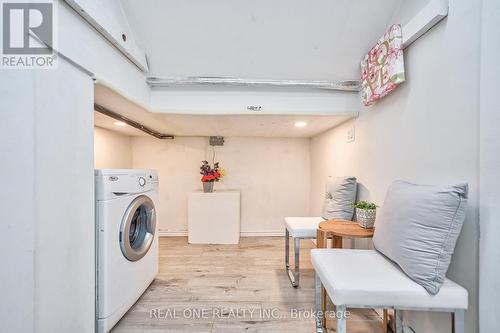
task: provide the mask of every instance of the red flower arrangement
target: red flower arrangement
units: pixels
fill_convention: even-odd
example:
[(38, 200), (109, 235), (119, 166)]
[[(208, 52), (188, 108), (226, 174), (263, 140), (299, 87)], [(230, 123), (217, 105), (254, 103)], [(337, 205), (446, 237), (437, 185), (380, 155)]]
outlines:
[(203, 175), (201, 179), (202, 182), (218, 182), (223, 176), (223, 171), (219, 166), (219, 162), (214, 163), (213, 169), (208, 162), (209, 161), (202, 161), (202, 165), (200, 168), (200, 174), (202, 174)]

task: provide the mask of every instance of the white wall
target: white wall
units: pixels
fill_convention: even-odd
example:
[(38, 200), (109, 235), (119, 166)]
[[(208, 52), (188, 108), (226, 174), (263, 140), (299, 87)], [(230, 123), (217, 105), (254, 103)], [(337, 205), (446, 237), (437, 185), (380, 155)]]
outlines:
[(128, 59), (105, 39), (77, 13), (63, 1), (58, 1), (58, 22), (56, 32), (58, 39), (58, 45), (57, 50), (67, 57), (93, 74), (100, 83), (110, 85), (117, 91), (140, 105), (149, 105), (149, 88), (145, 81), (145, 74)]
[(0, 276), (0, 285), (2, 297), (0, 304), (0, 323), (11, 332), (77, 332), (88, 333), (94, 330), (95, 277), (94, 260), (93, 142), (93, 82), (89, 76), (60, 59), (58, 69), (33, 71), (23, 70), (2, 71), (0, 78), (0, 114), (1, 138), (0, 143), (2, 159), (1, 171), (4, 176), (4, 189), (1, 193), (2, 226), (0, 258), (3, 265)]
[[(478, 177), (479, 67), (479, 47), (480, 7), (478, 3), (465, 0), (451, 0), (449, 17), (408, 48), (405, 52), (407, 82), (373, 107), (366, 109), (358, 118), (311, 139), (311, 214), (315, 215), (320, 212), (325, 176), (330, 176), (355, 175), (361, 184), (360, 198), (382, 204), (387, 189), (392, 180), (403, 179), (424, 184), (450, 184), (466, 181), (471, 186), (467, 217), (448, 276), (468, 288), (470, 306), (466, 316), (466, 332), (478, 332)], [(449, 314), (417, 314), (406, 318), (416, 332), (450, 332)], [(356, 142), (346, 144), (347, 130), (354, 126), (356, 130)]]
[(125, 135), (99, 127), (94, 127), (94, 165), (96, 169), (109, 168), (125, 169), (132, 168), (132, 154), (131, 137), (126, 135)]
[(500, 101), (498, 97), (498, 79), (500, 75), (500, 65), (498, 58), (500, 51), (500, 41), (498, 37), (500, 29), (500, 2), (496, 0), (483, 0), (481, 61), (480, 140), (480, 214), (481, 221), (479, 301), (480, 317), (480, 329), (482, 333), (496, 332), (500, 331), (500, 300), (496, 293), (500, 288), (500, 247), (498, 243), (498, 238), (500, 234), (500, 178), (498, 174), (500, 167), (500, 132), (498, 128), (500, 121)]
[[(244, 235), (253, 235), (283, 232), (282, 220), (283, 216), (306, 216), (309, 210), (309, 180), (310, 174), (309, 139), (228, 137), (223, 147), (216, 147), (217, 159), (227, 171), (227, 177), (222, 181), (215, 184), (215, 189), (241, 189), (241, 230)], [(158, 170), (160, 179), (160, 231), (172, 234), (185, 234), (187, 227), (187, 197), (190, 192), (201, 190), (199, 168), (202, 160), (211, 158), (208, 138), (196, 137), (177, 137), (174, 141), (156, 139), (147, 137), (134, 137), (132, 140), (134, 168), (152, 168)]]
[[(93, 82), (91, 77), (77, 69), (60, 57), (58, 69), (49, 70), (1, 70), (0, 80), (1, 172), (5, 175), (4, 185), (7, 190), (1, 193), (1, 209), (5, 214), (2, 226), (0, 260), (4, 263), (0, 276), (0, 322), (12, 332), (93, 332), (95, 316), (94, 220), (93, 157)], [(64, 3), (59, 1), (56, 31), (59, 44), (57, 49), (100, 79), (111, 84), (119, 91), (126, 91), (131, 98), (141, 103), (149, 102), (149, 92), (142, 73)]]
[(0, 232), (0, 259), (3, 265), (0, 275), (0, 292), (2, 296), (0, 303), (0, 320), (3, 326), (14, 332), (34, 332), (35, 305), (34, 300), (35, 279), (34, 256), (35, 242), (36, 194), (34, 190), (36, 158), (34, 144), (35, 140), (34, 97), (32, 72), (24, 71), (4, 71), (0, 77), (0, 96), (11, 96), (11, 98), (0, 98), (0, 131), (1, 135), (0, 146), (1, 161), (0, 169), (5, 176), (4, 187), (18, 190), (0, 191), (0, 206), (4, 214), (1, 223), (4, 232)]

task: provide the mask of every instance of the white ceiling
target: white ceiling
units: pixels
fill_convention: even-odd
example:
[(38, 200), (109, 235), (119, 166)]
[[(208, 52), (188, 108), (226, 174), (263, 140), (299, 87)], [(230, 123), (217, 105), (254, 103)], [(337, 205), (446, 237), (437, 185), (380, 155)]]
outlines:
[(228, 76), (261, 79), (289, 79), (324, 80), (357, 79), (359, 75), (359, 61), (386, 29), (400, 0), (217, 0), (121, 0), (137, 43), (144, 48), (149, 61), (151, 75), (179, 77), (190, 76)]
[[(359, 78), (359, 61), (387, 28), (401, 0), (195, 0), (120, 0), (136, 41), (145, 51), (152, 76), (184, 77), (189, 76), (226, 76), (257, 79), (338, 80)], [(148, 109), (142, 108), (103, 86), (96, 86), (95, 98), (97, 103), (162, 133), (180, 136), (207, 136), (211, 135), (238, 136), (312, 137), (356, 115), (357, 95), (348, 95), (352, 101), (348, 103), (346, 96), (333, 92), (327, 97), (317, 93), (283, 92), (258, 92), (223, 91), (195, 92), (188, 90), (179, 92), (174, 90), (153, 91)], [(113, 119), (96, 114), (96, 125), (131, 135), (147, 135), (128, 126), (123, 128), (115, 126)], [(249, 105), (262, 105), (267, 115), (248, 115), (244, 108)], [(295, 128), (293, 124), (298, 120), (309, 123), (305, 128)], [(149, 112), (151, 108), (166, 113)], [(208, 112), (212, 115), (193, 115)]]
[[(156, 115), (158, 123), (162, 123), (162, 128), (170, 129), (162, 134), (171, 134), (177, 136), (222, 136), (265, 137), (312, 137), (326, 130), (335, 126), (348, 119), (348, 117), (312, 116), (301, 117), (265, 115), (259, 116), (248, 116), (242, 115), (220, 116), (180, 115), (166, 115)], [(95, 111), (95, 122), (96, 126), (104, 128), (124, 134), (132, 136), (147, 136), (147, 134), (130, 126), (121, 127), (114, 125), (115, 119), (108, 117)], [(303, 128), (295, 128), (294, 123), (299, 120), (307, 122), (307, 126)]]
[[(213, 135), (228, 136), (273, 137), (311, 137), (337, 125), (355, 115), (317, 116), (310, 115), (304, 116), (290, 115), (188, 115), (153, 113), (148, 111), (104, 86), (95, 85), (95, 102), (100, 105), (162, 133), (180, 136), (209, 136)], [(148, 134), (129, 126), (121, 127), (114, 125), (115, 119), (103, 115), (95, 111), (95, 125), (128, 135), (135, 136), (143, 136)], [(297, 121), (307, 121), (307, 127), (297, 128), (293, 124)]]

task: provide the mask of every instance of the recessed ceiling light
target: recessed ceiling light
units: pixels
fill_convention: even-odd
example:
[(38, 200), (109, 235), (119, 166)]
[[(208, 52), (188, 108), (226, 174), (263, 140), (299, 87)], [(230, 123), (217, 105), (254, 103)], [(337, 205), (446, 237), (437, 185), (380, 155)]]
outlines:
[(300, 127), (304, 127), (308, 124), (304, 121), (296, 121), (294, 125), (296, 126), (294, 127), (302, 128)]
[(118, 122), (114, 122), (114, 125), (118, 126), (123, 127), (127, 125), (126, 123), (121, 121), (116, 121)]

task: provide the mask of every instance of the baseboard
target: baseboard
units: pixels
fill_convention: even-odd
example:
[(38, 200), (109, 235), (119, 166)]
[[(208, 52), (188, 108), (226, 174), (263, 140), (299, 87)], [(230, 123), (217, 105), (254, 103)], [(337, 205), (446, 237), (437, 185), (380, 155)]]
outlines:
[[(256, 232), (240, 232), (240, 237), (282, 237), (284, 236), (284, 232), (280, 231), (258, 231)], [(188, 236), (188, 232), (186, 231), (159, 231), (158, 233), (160, 237), (186, 237)]]
[(160, 237), (186, 237), (188, 236), (188, 232), (186, 231), (161, 231), (161, 229), (158, 233)]
[(240, 232), (240, 237), (282, 237), (284, 236), (284, 232), (282, 231), (258, 231), (256, 232)]

